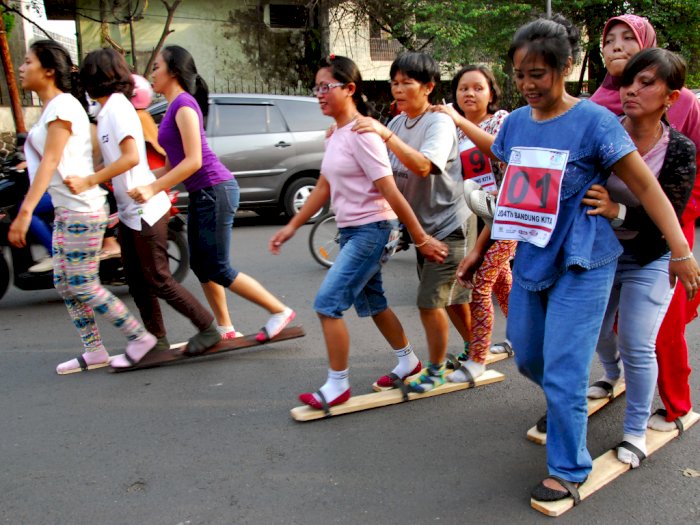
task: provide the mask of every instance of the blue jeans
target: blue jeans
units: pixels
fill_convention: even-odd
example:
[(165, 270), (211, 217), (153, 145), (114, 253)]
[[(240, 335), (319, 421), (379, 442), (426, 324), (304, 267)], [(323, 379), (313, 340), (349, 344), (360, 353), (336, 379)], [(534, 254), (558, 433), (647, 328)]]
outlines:
[(511, 290), (507, 328), (507, 336), (516, 350), (516, 363), (521, 373), (542, 387), (547, 401), (547, 460), (549, 473), (573, 482), (582, 482), (592, 469), (592, 459), (586, 447), (587, 419), (587, 391), (590, 367), (613, 280), (616, 264), (612, 262), (590, 270), (569, 269), (548, 288), (537, 292), (526, 290), (515, 281)]
[(212, 281), (228, 288), (238, 275), (238, 271), (230, 266), (230, 256), (231, 232), (235, 213), (239, 204), (240, 193), (237, 181), (233, 179), (213, 186), (194, 191), (189, 194), (188, 217), (188, 241), (190, 253), (190, 264), (193, 271), (201, 283)]
[(30, 222), (29, 231), (46, 250), (52, 256), (52, 226), (43, 220), (39, 215), (46, 215), (53, 214), (54, 209), (50, 195), (47, 191), (40, 199), (35, 208)]
[[(673, 291), (669, 284), (668, 275), (669, 254), (662, 257), (644, 266), (637, 264), (634, 257), (624, 254), (619, 259), (609, 303), (605, 315), (597, 348), (600, 360), (609, 379), (617, 379), (620, 375), (620, 356), (623, 362), (626, 385), (626, 407), (623, 433), (641, 437), (645, 434), (658, 374), (656, 354), (656, 340), (661, 323), (665, 316)], [(614, 329), (616, 315), (618, 320), (618, 332), (616, 336)]]
[(318, 314), (333, 318), (342, 318), (344, 312), (354, 305), (359, 317), (373, 316), (382, 312), (389, 306), (384, 294), (381, 271), (381, 258), (392, 230), (398, 228), (398, 221), (376, 221), (362, 226), (340, 228), (340, 251), (335, 261), (324, 279), (314, 302), (314, 309)]

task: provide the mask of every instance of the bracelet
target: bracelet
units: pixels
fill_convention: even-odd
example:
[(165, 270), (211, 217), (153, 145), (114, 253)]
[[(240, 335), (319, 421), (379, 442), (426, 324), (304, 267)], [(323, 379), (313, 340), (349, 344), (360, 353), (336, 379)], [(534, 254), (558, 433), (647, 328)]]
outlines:
[(416, 248), (420, 248), (422, 247), (431, 241), (433, 237), (429, 235), (428, 236), (422, 243), (416, 244), (415, 245)]
[(694, 255), (692, 253), (686, 256), (674, 258), (670, 258), (670, 262), (680, 262), (692, 259), (693, 257), (694, 259)]
[(387, 138), (382, 141), (385, 143), (386, 143), (393, 137), (394, 133), (392, 132), (390, 132), (390, 134)]

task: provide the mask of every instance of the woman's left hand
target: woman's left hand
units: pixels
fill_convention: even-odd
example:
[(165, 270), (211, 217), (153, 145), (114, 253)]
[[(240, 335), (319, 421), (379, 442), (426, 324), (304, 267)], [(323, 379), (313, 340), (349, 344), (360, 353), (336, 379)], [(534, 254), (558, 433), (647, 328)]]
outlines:
[(698, 291), (700, 284), (700, 268), (691, 253), (691, 257), (682, 261), (672, 262), (669, 263), (669, 275), (671, 287), (676, 284), (676, 279), (680, 280), (686, 291), (689, 300), (692, 300)]
[(611, 200), (609, 193), (605, 187), (599, 184), (595, 184), (590, 187), (582, 201), (583, 205), (591, 206), (593, 209), (587, 211), (587, 215), (601, 215), (610, 220), (615, 219), (618, 215), (620, 208), (618, 203)]
[(132, 189), (127, 192), (129, 196), (137, 202), (142, 204), (148, 201), (155, 193), (151, 185), (138, 186)]
[(352, 128), (352, 131), (359, 133), (375, 132), (384, 140), (391, 136), (392, 132), (378, 121), (370, 117), (358, 116), (355, 123)]
[(11, 244), (16, 247), (19, 248), (26, 246), (26, 236), (31, 220), (31, 214), (24, 214), (20, 213), (17, 218), (14, 219), (9, 228), (8, 235), (8, 239)]

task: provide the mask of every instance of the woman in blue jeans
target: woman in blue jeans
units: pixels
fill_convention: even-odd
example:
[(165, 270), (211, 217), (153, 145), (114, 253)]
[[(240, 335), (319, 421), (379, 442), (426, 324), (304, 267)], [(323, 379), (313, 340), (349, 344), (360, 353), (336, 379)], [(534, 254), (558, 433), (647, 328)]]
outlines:
[(189, 193), (188, 237), (192, 269), (198, 278), (219, 325), (208, 337), (200, 337), (201, 344), (188, 343), (188, 354), (198, 354), (221, 339), (230, 339), (240, 335), (233, 328), (226, 302), (225, 288), (268, 310), (271, 315), (256, 337), (260, 343), (274, 337), (294, 318), (295, 313), (250, 276), (236, 270), (230, 264), (231, 229), (239, 200), (239, 187), (232, 174), (219, 160), (207, 144), (204, 128), (204, 123), (208, 106), (208, 88), (198, 73), (192, 55), (181, 46), (166, 46), (156, 57), (152, 74), (153, 90), (163, 94), (168, 102), (168, 109), (159, 127), (158, 141), (167, 153), (166, 166), (154, 171), (158, 178), (151, 184), (134, 188), (128, 194), (138, 202), (142, 202), (161, 191), (183, 182)]
[(371, 317), (396, 354), (398, 364), (392, 373), (396, 381), (421, 370), (421, 364), (413, 352), (400, 322), (388, 304), (383, 291), (381, 268), (388, 258), (387, 247), (392, 231), (398, 231), (397, 215), (406, 226), (421, 253), (428, 259), (441, 263), (447, 254), (447, 246), (426, 234), (410, 207), (396, 186), (385, 145), (377, 134), (359, 134), (351, 130), (358, 116), (367, 114), (367, 108), (362, 96), (362, 79), (356, 64), (346, 57), (332, 55), (321, 61), (314, 90), (323, 113), (334, 118), (337, 128), (327, 142), (318, 183), (299, 213), (269, 241), (271, 253), (278, 254), (282, 245), (331, 198), (340, 232), (340, 251), (322, 284), (314, 303), (314, 308), (320, 318), (329, 357), (329, 369), (326, 382), (318, 391), (303, 393), (299, 397), (302, 402), (316, 409), (325, 409), (345, 402), (350, 398), (349, 373), (349, 335), (342, 316), (353, 304), (360, 317)]
[[(580, 202), (594, 184), (602, 184), (613, 170), (634, 194), (665, 237), (671, 249), (669, 272), (672, 279), (679, 278), (690, 295), (696, 293), (700, 271), (677, 222), (674, 210), (621, 124), (612, 113), (590, 102), (570, 96), (565, 91), (564, 78), (571, 72), (578, 49), (578, 30), (560, 16), (531, 22), (517, 30), (509, 49), (516, 85), (528, 104), (508, 115), (496, 138), (476, 127), (470, 135), (481, 151), (509, 164), (499, 196), (492, 232), (495, 237), (520, 239), (515, 257), (507, 334), (515, 347), (518, 369), (543, 389), (547, 402), (547, 462), (549, 475), (531, 491), (533, 499), (551, 502), (572, 496), (578, 503), (578, 487), (588, 478), (593, 462), (586, 446), (588, 376), (615, 273), (617, 257), (623, 252), (607, 219), (586, 213), (591, 209)], [(461, 280), (469, 282), (484, 255), (477, 249), (467, 256), (459, 268)], [(507, 217), (537, 217), (530, 227), (512, 227)]]
[[(622, 181), (613, 173), (605, 186), (593, 185), (582, 202), (592, 208), (590, 215), (601, 215), (610, 220), (624, 251), (618, 262), (612, 291), (603, 322), (597, 350), (605, 371), (604, 377), (589, 388), (588, 398), (606, 398), (621, 378), (620, 357), (624, 365), (627, 392), (623, 439), (617, 450), (618, 459), (636, 469), (647, 454), (645, 434), (658, 373), (656, 354), (656, 337), (674, 291), (668, 284), (669, 251), (663, 236)], [(685, 81), (686, 66), (681, 58), (666, 49), (653, 48), (641, 51), (628, 61), (622, 74), (620, 92), (624, 114), (621, 121), (673, 206), (676, 215), (679, 219), (691, 194), (695, 178), (695, 147), (692, 141), (668, 125), (665, 113), (679, 97)], [(617, 319), (617, 335), (613, 328)]]

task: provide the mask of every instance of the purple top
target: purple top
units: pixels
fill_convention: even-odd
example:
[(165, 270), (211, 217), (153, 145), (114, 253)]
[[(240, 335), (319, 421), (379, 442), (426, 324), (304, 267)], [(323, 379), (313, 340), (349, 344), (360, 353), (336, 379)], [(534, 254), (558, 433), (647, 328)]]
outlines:
[(181, 136), (175, 118), (178, 110), (182, 107), (189, 107), (195, 110), (198, 116), (202, 150), (202, 167), (183, 181), (188, 193), (212, 186), (232, 179), (233, 175), (220, 161), (208, 145), (203, 126), (203, 117), (199, 105), (192, 95), (183, 91), (168, 107), (166, 113), (159, 127), (158, 136), (158, 142), (165, 149), (171, 168), (175, 167), (184, 159), (185, 155)]

